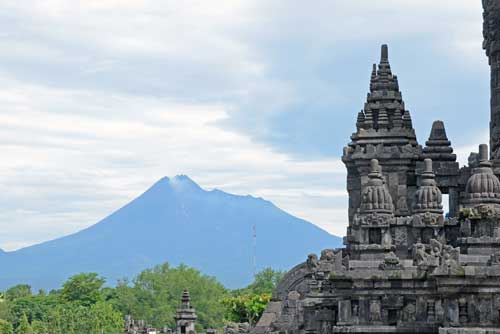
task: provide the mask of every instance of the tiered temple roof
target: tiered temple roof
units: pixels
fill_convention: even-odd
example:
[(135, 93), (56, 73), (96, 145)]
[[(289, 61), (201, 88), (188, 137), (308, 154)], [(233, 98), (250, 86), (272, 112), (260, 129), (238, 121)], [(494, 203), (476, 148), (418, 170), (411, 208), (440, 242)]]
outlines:
[(352, 137), (352, 146), (359, 145), (373, 144), (376, 145), (382, 142), (389, 145), (399, 145), (403, 146), (408, 144), (417, 145), (416, 136), (413, 127), (410, 113), (405, 109), (405, 105), (400, 90), (397, 76), (392, 73), (388, 55), (388, 46), (384, 44), (381, 48), (381, 56), (379, 66), (374, 63), (370, 81), (370, 90), (368, 94), (364, 109), (359, 112), (357, 120), (357, 131)]

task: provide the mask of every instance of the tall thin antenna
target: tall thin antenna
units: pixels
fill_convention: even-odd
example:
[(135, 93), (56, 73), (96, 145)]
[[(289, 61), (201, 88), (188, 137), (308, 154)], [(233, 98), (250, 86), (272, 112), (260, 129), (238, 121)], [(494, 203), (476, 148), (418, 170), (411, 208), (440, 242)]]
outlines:
[(253, 273), (254, 277), (256, 276), (257, 272), (257, 237), (256, 226), (254, 223), (253, 228)]

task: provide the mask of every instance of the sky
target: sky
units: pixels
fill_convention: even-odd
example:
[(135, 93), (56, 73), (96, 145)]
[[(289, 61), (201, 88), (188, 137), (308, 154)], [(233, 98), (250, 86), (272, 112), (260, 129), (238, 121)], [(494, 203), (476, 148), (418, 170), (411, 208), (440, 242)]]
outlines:
[(482, 47), (482, 10), (480, 0), (318, 0), (313, 2), (293, 0), (164, 1), (146, 0), (1, 0), (0, 13), (0, 248), (13, 250), (68, 234), (92, 225), (141, 194), (161, 177), (185, 174), (206, 189), (216, 188), (232, 193), (266, 198), (286, 211), (311, 222), (336, 235), (344, 235), (347, 223), (346, 171), (339, 157), (355, 127), (355, 119), (366, 98), (372, 64), (379, 61), (381, 44), (388, 43), (393, 72), (397, 74), (407, 109), (411, 112), (420, 143), (424, 145), (434, 119), (443, 120), (460, 161), (465, 163), (469, 152), (488, 139), (489, 105), (489, 68)]

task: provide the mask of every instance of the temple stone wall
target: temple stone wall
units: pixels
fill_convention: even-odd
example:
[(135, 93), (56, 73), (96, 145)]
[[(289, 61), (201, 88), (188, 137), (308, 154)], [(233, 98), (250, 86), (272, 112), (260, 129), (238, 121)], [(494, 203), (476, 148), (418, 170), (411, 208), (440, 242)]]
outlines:
[[(483, 15), (484, 19), (483, 30), (484, 39), (483, 46), (488, 57), (491, 71), (491, 78), (490, 82), (491, 90), (491, 111), (490, 134), (490, 142), (491, 154), (495, 161), (500, 160), (500, 154), (499, 150), (500, 146), (500, 2), (497, 0), (483, 0), (484, 13)], [(499, 167), (499, 162), (497, 162), (495, 167)]]

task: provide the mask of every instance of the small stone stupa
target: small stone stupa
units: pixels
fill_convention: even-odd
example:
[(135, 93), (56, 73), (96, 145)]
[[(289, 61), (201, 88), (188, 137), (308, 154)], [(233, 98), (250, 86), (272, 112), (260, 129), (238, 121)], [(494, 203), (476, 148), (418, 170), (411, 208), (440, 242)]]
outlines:
[(184, 290), (181, 299), (181, 303), (179, 308), (177, 309), (175, 318), (176, 324), (176, 334), (196, 334), (195, 326), (195, 322), (197, 318), (195, 311), (195, 309), (191, 307), (190, 302), (190, 295), (188, 290)]

